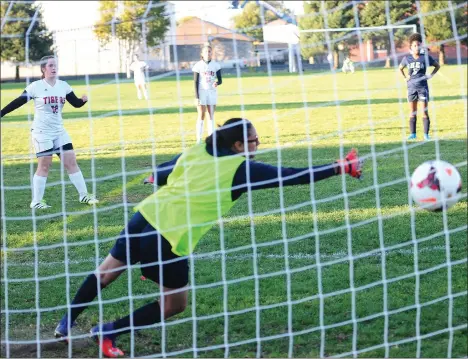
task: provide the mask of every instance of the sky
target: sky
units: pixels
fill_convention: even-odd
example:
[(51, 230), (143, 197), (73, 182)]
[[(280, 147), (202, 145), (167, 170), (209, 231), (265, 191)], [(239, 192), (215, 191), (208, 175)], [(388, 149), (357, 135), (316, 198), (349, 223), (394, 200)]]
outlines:
[[(60, 30), (92, 26), (98, 19), (98, 1), (38, 1), (42, 5), (44, 12), (44, 19), (47, 25), (50, 30)], [(229, 27), (231, 17), (239, 13), (240, 10), (228, 10), (229, 1), (170, 1), (175, 4), (176, 20), (186, 16), (197, 16), (205, 20), (213, 22), (221, 26)], [(285, 1), (285, 6), (289, 8), (297, 14), (303, 14), (303, 1)]]

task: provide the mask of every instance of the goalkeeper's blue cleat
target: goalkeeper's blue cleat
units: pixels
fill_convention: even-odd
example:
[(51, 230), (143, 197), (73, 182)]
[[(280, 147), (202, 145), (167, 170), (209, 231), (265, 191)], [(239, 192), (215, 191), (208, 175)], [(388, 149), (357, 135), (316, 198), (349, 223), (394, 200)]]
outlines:
[(424, 134), (424, 140), (426, 141), (430, 141), (431, 139), (429, 135), (430, 134)]
[[(61, 338), (67, 341), (68, 341), (68, 320), (67, 316), (64, 316), (60, 321), (55, 330), (54, 333), (55, 338)], [(73, 322), (70, 326), (71, 329), (75, 324), (76, 326), (76, 322)]]
[(416, 139), (416, 135), (417, 134), (413, 133), (408, 137), (408, 140), (415, 140)]
[[(115, 358), (123, 356), (124, 354), (120, 349), (115, 346), (115, 336), (111, 334), (103, 334), (111, 330), (112, 324), (104, 324), (101, 329), (102, 329), (102, 337), (101, 336), (99, 326), (93, 327), (90, 332), (93, 338), (99, 346), (102, 353), (105, 357), (111, 358)], [(101, 339), (103, 340), (101, 344)]]

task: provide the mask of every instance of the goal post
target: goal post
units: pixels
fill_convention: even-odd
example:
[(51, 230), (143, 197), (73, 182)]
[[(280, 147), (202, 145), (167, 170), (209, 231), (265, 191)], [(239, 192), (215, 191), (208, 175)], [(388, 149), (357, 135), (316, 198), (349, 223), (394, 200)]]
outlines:
[[(383, 49), (387, 54), (387, 68), (391, 52), (391, 48), (389, 45), (391, 41), (390, 36), (390, 32), (397, 30), (407, 30), (408, 36), (418, 30), (415, 24), (410, 24), (406, 25), (388, 25), (364, 27), (334, 28), (312, 29), (299, 29), (299, 34), (309, 34), (332, 33), (346, 33), (338, 38), (334, 38), (330, 41), (333, 48), (326, 49), (326, 53), (328, 54), (343, 50), (343, 43), (352, 42), (350, 43), (356, 44), (359, 42), (356, 38), (372, 34), (377, 38), (386, 37), (387, 48)], [(354, 51), (354, 56), (358, 59), (357, 62), (373, 62), (375, 57), (374, 52), (375, 51), (373, 42), (370, 36), (366, 41), (362, 41), (365, 48), (365, 58), (361, 57), (358, 50)], [(337, 68), (339, 65), (343, 63), (343, 59), (338, 60), (336, 54), (333, 59), (333, 66)], [(313, 46), (321, 46), (320, 42), (313, 44), (302, 44), (302, 47)], [(327, 62), (331, 63), (329, 57)], [(350, 57), (354, 57), (352, 53)], [(336, 45), (338, 49), (334, 48)], [(324, 45), (325, 41), (321, 44)]]

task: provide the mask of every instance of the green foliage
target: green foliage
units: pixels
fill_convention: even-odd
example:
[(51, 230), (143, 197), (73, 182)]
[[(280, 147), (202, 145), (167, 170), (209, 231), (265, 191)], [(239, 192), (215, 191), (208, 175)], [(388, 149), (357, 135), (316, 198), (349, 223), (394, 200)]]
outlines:
[[(423, 24), (427, 42), (435, 42), (452, 39), (456, 36), (453, 31), (450, 6), (448, 1), (434, 0), (433, 1), (421, 2), (421, 12), (424, 14), (434, 11), (441, 10), (446, 10), (439, 13), (426, 16), (425, 15)], [(467, 13), (466, 1), (464, 6), (454, 11), (456, 26), (455, 24), (459, 36), (466, 35), (468, 26)], [(438, 45), (439, 53), (439, 61), (442, 65), (444, 62), (444, 44)], [(452, 1), (452, 6), (455, 7), (464, 1), (456, 0), (458, 1)]]
[[(254, 38), (258, 41), (263, 41), (263, 34), (261, 12), (260, 6), (255, 2), (251, 2), (247, 3), (242, 12), (242, 13), (234, 17), (234, 28), (239, 30)], [(278, 16), (271, 11), (264, 8), (264, 22), (265, 24), (274, 20), (278, 19)], [(265, 1), (270, 5), (274, 7), (284, 13), (289, 15), (291, 14), (289, 10), (284, 8), (281, 2), (277, 1)]]
[[(353, 6), (347, 1), (327, 1), (323, 3), (324, 9), (321, 1), (304, 1), (304, 12), (305, 16), (300, 20), (299, 24), (300, 30), (332, 28), (338, 28), (355, 27), (354, 13)], [(318, 33), (301, 33), (300, 39), (303, 57), (307, 58), (320, 53), (328, 52), (326, 36), (323, 31)], [(337, 52), (340, 43), (345, 47), (353, 43), (352, 39), (340, 42), (333, 41), (344, 36), (348, 33), (346, 32), (329, 32), (331, 44), (331, 51)], [(325, 23), (324, 10), (326, 14), (327, 23)]]
[[(164, 15), (165, 7), (160, 5), (165, 1), (123, 1), (123, 11), (119, 12), (117, 1), (100, 1), (100, 18), (95, 27), (95, 34), (103, 45), (111, 41), (114, 35), (118, 39), (124, 42), (127, 50), (130, 54), (138, 48), (142, 42), (146, 41), (147, 47), (157, 46), (164, 38), (170, 22), (169, 18)], [(145, 17), (149, 2), (152, 2), (151, 8)], [(112, 21), (116, 12), (120, 13), (116, 18), (113, 26)]]
[[(392, 24), (403, 21), (405, 25), (415, 24), (417, 20), (416, 18), (408, 21), (404, 21), (410, 17), (416, 15), (416, 8), (414, 5), (414, 0), (397, 0), (383, 1), (380, 0), (376, 1), (368, 1), (359, 13), (360, 21), (360, 25), (365, 27), (376, 26), (382, 26), (387, 25), (387, 11), (386, 4), (387, 2), (390, 15), (390, 20)], [(381, 45), (387, 50), (391, 48), (389, 32), (385, 30), (373, 32), (364, 32), (362, 37), (366, 40), (372, 39), (374, 45)], [(396, 29), (393, 31), (395, 46), (401, 46), (402, 43), (407, 40), (409, 33), (407, 29)]]
[[(38, 15), (29, 36), (29, 47), (28, 51), (29, 61), (37, 61), (43, 56), (50, 55), (52, 51), (53, 41), (52, 36), (45, 25), (43, 20), (41, 8), (34, 2), (28, 3), (23, 3), (19, 2), (14, 4), (8, 14), (8, 18), (32, 18), (38, 9)], [(7, 21), (2, 31), (2, 35), (10, 34), (15, 35), (22, 35), (17, 38), (2, 38), (1, 45), (1, 60), (7, 61), (13, 58), (18, 62), (26, 61), (25, 46), (26, 33), (31, 24), (31, 21)], [(9, 1), (1, 1), (1, 18), (4, 19), (7, 10), (9, 6)]]
[[(435, 0), (421, 3), (421, 11), (423, 14), (439, 10), (447, 10), (436, 14), (429, 15), (424, 17), (424, 28), (426, 37), (428, 41), (440, 41), (450, 39), (454, 37), (450, 12), (449, 3), (448, 1)], [(466, 34), (467, 22), (466, 13), (467, 9), (466, 5), (458, 9), (454, 12), (457, 31), (459, 36)], [(453, 7), (463, 2), (461, 1), (452, 1)]]
[(177, 26), (181, 25), (197, 17), (194, 16), (186, 16), (182, 18), (177, 21)]

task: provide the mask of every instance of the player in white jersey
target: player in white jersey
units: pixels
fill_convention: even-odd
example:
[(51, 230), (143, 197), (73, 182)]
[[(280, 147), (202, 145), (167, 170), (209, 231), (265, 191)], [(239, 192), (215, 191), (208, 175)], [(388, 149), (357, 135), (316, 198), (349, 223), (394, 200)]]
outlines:
[(70, 180), (76, 188), (79, 194), (79, 202), (92, 205), (99, 202), (94, 195), (88, 193), (86, 184), (82, 173), (77, 163), (71, 139), (63, 125), (62, 112), (63, 107), (67, 101), (77, 108), (81, 107), (88, 101), (85, 95), (79, 100), (67, 82), (57, 79), (57, 64), (54, 56), (46, 56), (41, 59), (41, 65), (42, 79), (31, 83), (20, 96), (1, 110), (1, 117), (18, 108), (33, 98), (35, 106), (35, 114), (31, 129), (32, 141), (38, 160), (38, 166), (32, 181), (33, 193), (30, 208), (41, 209), (50, 208), (43, 198), (49, 170), (52, 163), (53, 153), (58, 155), (69, 175)]
[(197, 117), (196, 127), (197, 143), (201, 142), (203, 136), (205, 115), (207, 111), (210, 117), (210, 121), (208, 127), (208, 136), (212, 134), (214, 129), (214, 114), (217, 102), (217, 87), (222, 84), (221, 69), (220, 64), (212, 60), (212, 50), (211, 46), (207, 45), (203, 47), (201, 54), (201, 60), (195, 64), (192, 70), (194, 74), (195, 98), (196, 96), (195, 102), (197, 109), (198, 116)]
[(145, 61), (139, 61), (139, 57), (136, 53), (133, 58), (133, 62), (130, 66), (130, 70), (134, 72), (134, 82), (137, 89), (137, 96), (141, 101), (141, 91), (142, 89), (145, 99), (148, 99), (147, 85), (145, 73), (145, 70), (149, 68)]

